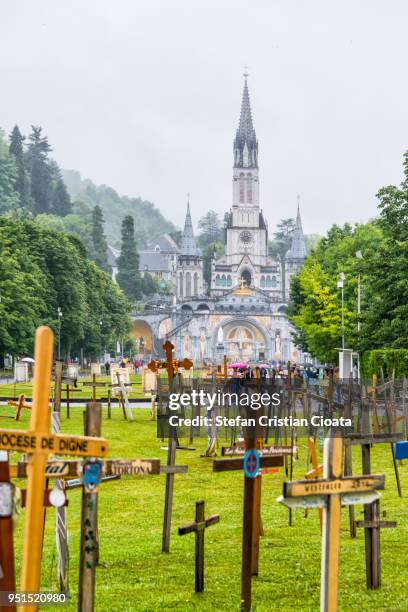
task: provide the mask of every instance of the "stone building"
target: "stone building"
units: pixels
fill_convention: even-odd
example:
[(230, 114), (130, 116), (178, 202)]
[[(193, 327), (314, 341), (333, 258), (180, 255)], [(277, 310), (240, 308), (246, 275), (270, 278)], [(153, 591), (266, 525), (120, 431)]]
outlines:
[(224, 354), (231, 360), (239, 359), (246, 361), (265, 360), (285, 361), (289, 359), (299, 362), (303, 359), (291, 339), (292, 328), (287, 318), (286, 311), (291, 277), (303, 263), (306, 253), (299, 208), (291, 246), (286, 258), (283, 283), (281, 264), (268, 255), (268, 223), (260, 206), (259, 187), (258, 142), (253, 122), (247, 80), (245, 76), (239, 123), (233, 146), (232, 204), (227, 220), (225, 254), (212, 262), (210, 287), (205, 287), (203, 279), (203, 259), (195, 240), (189, 203), (180, 249), (172, 263), (174, 294), (171, 303), (161, 305), (161, 311), (150, 312), (147, 308), (142, 315), (134, 314), (135, 336), (144, 337), (144, 346), (150, 346), (152, 355), (159, 355), (164, 340), (168, 338), (174, 343), (177, 356), (191, 357), (195, 363), (210, 362), (221, 362)]

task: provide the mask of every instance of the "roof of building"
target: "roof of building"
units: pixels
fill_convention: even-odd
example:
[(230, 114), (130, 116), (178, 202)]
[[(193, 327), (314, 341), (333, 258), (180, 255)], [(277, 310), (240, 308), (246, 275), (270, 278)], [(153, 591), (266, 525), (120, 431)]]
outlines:
[(231, 272), (232, 270), (232, 266), (221, 264), (216, 264), (215, 269), (216, 272)]
[(180, 250), (177, 244), (174, 240), (169, 234), (165, 233), (154, 241), (150, 242), (149, 246), (152, 251), (156, 250), (160, 250), (160, 252), (168, 254), (171, 253), (178, 253)]
[(168, 272), (170, 271), (168, 259), (162, 253), (154, 251), (139, 251), (139, 268), (142, 272), (143, 270), (154, 271), (164, 271)]

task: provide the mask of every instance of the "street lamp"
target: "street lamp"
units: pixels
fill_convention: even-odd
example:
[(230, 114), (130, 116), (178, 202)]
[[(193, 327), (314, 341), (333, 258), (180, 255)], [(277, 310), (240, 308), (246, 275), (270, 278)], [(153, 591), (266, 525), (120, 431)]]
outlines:
[[(102, 341), (102, 332), (103, 321), (101, 320), (99, 321), (100, 329), (100, 337)], [(106, 343), (104, 346), (104, 357), (106, 353)], [(101, 341), (101, 346), (102, 344), (102, 343)]]
[(61, 325), (62, 313), (62, 309), (58, 306), (57, 312), (58, 316), (58, 359), (60, 359), (61, 355)]
[[(357, 323), (358, 339), (360, 342), (361, 320), (360, 322), (361, 310), (361, 274), (359, 268), (358, 277), (358, 285), (357, 306), (358, 321)], [(363, 260), (363, 255), (360, 250), (355, 253), (355, 255), (358, 260)], [(358, 371), (358, 379), (360, 379), (360, 357), (358, 352), (358, 361), (357, 365)]]
[(341, 315), (342, 337), (342, 349), (344, 350), (345, 346), (345, 342), (344, 321), (344, 281), (346, 277), (344, 273), (342, 271), (340, 274), (340, 279), (337, 283), (337, 288), (341, 288)]
[[(358, 319), (357, 328), (359, 333), (360, 333), (361, 325), (360, 319), (361, 311), (361, 275), (359, 271), (358, 276), (358, 286), (357, 307)], [(361, 251), (357, 251), (355, 254), (356, 258), (360, 260), (364, 258)]]

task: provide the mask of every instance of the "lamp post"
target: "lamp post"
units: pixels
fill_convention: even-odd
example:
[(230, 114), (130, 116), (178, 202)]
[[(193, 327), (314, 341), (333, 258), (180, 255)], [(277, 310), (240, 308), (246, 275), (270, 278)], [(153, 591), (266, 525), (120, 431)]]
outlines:
[[(101, 347), (102, 349), (102, 331), (103, 321), (101, 320), (99, 321), (100, 329), (100, 333)], [(104, 356), (106, 352), (106, 348), (104, 348)]]
[[(358, 338), (360, 340), (361, 323), (360, 319), (361, 313), (361, 274), (359, 268), (358, 277), (358, 285), (357, 304), (357, 308), (358, 320), (357, 324)], [(361, 251), (356, 251), (355, 255), (357, 259), (361, 260), (363, 259), (363, 255)], [(358, 379), (360, 379), (360, 363), (359, 352), (358, 354), (358, 362), (357, 366), (358, 370)]]
[(62, 358), (61, 357), (61, 325), (62, 313), (62, 309), (58, 306), (57, 312), (58, 314), (58, 359)]
[[(359, 333), (360, 333), (361, 327), (360, 317), (361, 313), (361, 274), (359, 270), (358, 277), (358, 290), (357, 303), (358, 323), (357, 328)], [(361, 251), (357, 251), (355, 254), (356, 258), (360, 260), (364, 258)]]
[(342, 338), (342, 348), (344, 351), (345, 345), (345, 341), (344, 320), (344, 281), (346, 277), (344, 273), (342, 271), (340, 274), (340, 279), (337, 283), (337, 288), (341, 288), (341, 316)]

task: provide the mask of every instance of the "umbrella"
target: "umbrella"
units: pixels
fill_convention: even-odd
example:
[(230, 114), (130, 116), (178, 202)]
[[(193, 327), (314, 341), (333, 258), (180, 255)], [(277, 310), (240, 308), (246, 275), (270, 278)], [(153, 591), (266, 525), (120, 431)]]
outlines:
[(33, 363), (36, 361), (32, 358), (30, 357), (26, 357), (22, 359), (19, 361), (29, 363)]
[(247, 364), (242, 362), (235, 362), (237, 363), (230, 364), (228, 367), (232, 369), (234, 369), (247, 368)]
[(260, 364), (257, 364), (257, 367), (262, 368), (268, 369), (272, 368), (272, 366), (268, 364), (264, 363)]

